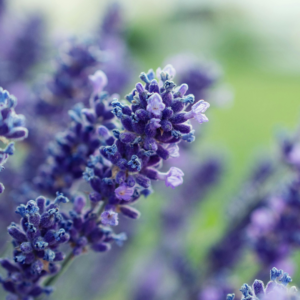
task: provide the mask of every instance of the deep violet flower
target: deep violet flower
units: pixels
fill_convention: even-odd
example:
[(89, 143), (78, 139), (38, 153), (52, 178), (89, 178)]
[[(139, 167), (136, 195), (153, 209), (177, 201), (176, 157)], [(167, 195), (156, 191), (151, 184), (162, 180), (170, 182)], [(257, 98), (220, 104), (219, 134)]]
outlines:
[[(111, 97), (103, 91), (99, 92), (103, 87), (105, 82), (103, 74), (98, 72), (91, 80), (96, 84), (90, 100), (90, 107), (86, 108), (79, 104), (69, 111), (71, 123), (65, 132), (57, 135), (55, 140), (49, 148), (49, 157), (34, 182), (38, 188), (50, 194), (58, 190), (56, 199), (51, 202), (42, 197), (28, 201), (26, 205), (20, 205), (16, 211), (22, 218), (22, 228), (13, 224), (8, 230), (16, 241), (14, 256), (18, 271), (23, 276), (23, 267), (35, 276), (26, 278), (32, 288), (20, 291), (17, 286), (13, 288), (7, 287), (11, 274), (3, 282), (3, 286), (12, 294), (36, 297), (48, 289), (40, 287), (40, 277), (58, 273), (59, 266), (52, 263), (57, 260), (66, 262), (73, 257), (86, 252), (91, 249), (97, 252), (105, 252), (111, 249), (111, 241), (121, 245), (126, 238), (125, 234), (115, 234), (109, 226), (118, 225), (118, 212), (132, 219), (139, 219), (140, 213), (130, 205), (135, 202), (143, 195), (148, 196), (151, 191), (151, 180), (164, 180), (167, 186), (174, 188), (183, 182), (183, 171), (173, 166), (166, 174), (158, 171), (163, 161), (178, 155), (178, 142), (186, 141), (185, 136), (192, 131), (192, 127), (187, 121), (197, 115), (186, 115), (185, 108), (187, 104), (183, 95), (175, 94), (175, 83), (171, 81), (173, 75), (166, 70), (159, 75), (163, 84), (160, 89), (152, 71), (140, 75), (145, 84), (137, 83), (136, 88), (126, 97), (130, 104)], [(89, 183), (93, 191), (89, 195), (92, 207), (87, 208), (85, 197), (79, 196), (73, 197), (75, 182), (82, 182), (83, 177)], [(69, 213), (59, 212), (59, 203), (66, 203), (69, 199), (61, 193), (66, 192), (73, 202), (73, 208)], [(59, 243), (67, 243), (71, 249), (70, 254), (65, 258), (63, 253), (59, 252)], [(156, 103), (151, 103), (154, 98), (159, 99), (159, 115), (152, 116)], [(51, 269), (44, 269), (43, 260), (49, 262)], [(32, 289), (38, 287), (40, 292), (35, 295)], [(150, 103), (151, 109), (146, 111)]]
[(115, 193), (116, 197), (120, 200), (124, 200), (126, 201), (130, 200), (134, 192), (134, 188), (130, 187), (126, 185), (120, 185), (119, 187), (115, 189)]

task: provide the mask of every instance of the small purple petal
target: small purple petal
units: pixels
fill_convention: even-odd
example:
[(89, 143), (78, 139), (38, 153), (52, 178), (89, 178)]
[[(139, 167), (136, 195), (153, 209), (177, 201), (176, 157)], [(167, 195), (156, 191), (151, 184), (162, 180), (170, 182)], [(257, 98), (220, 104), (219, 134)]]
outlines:
[(134, 188), (130, 187), (126, 185), (122, 185), (115, 189), (115, 194), (118, 199), (127, 201), (131, 199), (131, 195), (132, 196), (134, 192)]
[(111, 210), (107, 211), (104, 211), (101, 215), (101, 223), (104, 225), (117, 226), (118, 224), (118, 214), (115, 212)]

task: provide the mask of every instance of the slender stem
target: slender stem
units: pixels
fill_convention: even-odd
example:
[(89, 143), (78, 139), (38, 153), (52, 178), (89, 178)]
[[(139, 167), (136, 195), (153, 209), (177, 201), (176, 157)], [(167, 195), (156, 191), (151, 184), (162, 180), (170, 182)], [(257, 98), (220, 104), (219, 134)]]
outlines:
[(47, 279), (44, 284), (45, 288), (47, 286), (53, 285), (57, 280), (66, 270), (70, 265), (74, 257), (73, 253), (72, 252), (68, 254), (68, 255), (63, 262), (61, 266), (61, 270), (55, 275)]
[(105, 208), (108, 202), (108, 199), (106, 199), (101, 206), (100, 206), (98, 211), (97, 214), (98, 217), (101, 215)]

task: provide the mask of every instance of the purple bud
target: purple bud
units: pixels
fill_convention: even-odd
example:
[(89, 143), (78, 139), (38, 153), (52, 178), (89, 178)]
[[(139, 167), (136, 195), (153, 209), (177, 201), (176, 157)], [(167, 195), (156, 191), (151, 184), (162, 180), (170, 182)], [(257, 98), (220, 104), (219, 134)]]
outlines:
[(103, 137), (105, 140), (109, 138), (111, 136), (109, 130), (104, 126), (102, 125), (98, 127), (97, 131), (99, 136)]
[(0, 262), (1, 262), (1, 266), (7, 270), (9, 272), (20, 272), (20, 269), (15, 265), (7, 259), (1, 259)]
[(46, 201), (46, 198), (42, 196), (38, 196), (40, 197), (36, 198), (36, 202), (39, 209), (39, 213), (42, 214), (44, 213)]
[(144, 87), (141, 83), (137, 83), (136, 85), (136, 89), (138, 92), (139, 93), (143, 93), (145, 91)]
[(255, 280), (253, 284), (253, 289), (256, 297), (260, 299), (261, 298), (263, 298), (263, 296), (265, 293), (264, 288), (264, 284), (263, 282), (259, 280)]
[(97, 244), (93, 244), (91, 248), (96, 252), (105, 252), (110, 250), (111, 249), (111, 245), (107, 243), (99, 243)]
[(157, 143), (155, 139), (150, 137), (146, 137), (144, 141), (144, 148), (147, 150), (151, 150), (156, 151), (158, 147), (157, 144)]
[(25, 242), (27, 241), (27, 237), (26, 236), (16, 225), (12, 223), (8, 228), (8, 232), (16, 241), (20, 243)]
[(126, 216), (132, 219), (138, 219), (140, 216), (140, 212), (132, 207), (127, 205), (123, 205), (119, 207), (121, 213)]
[(48, 230), (46, 234), (45, 233), (44, 238), (45, 242), (51, 245), (51, 244), (55, 244), (57, 242), (56, 238), (56, 234), (55, 230)]
[(56, 252), (54, 261), (63, 261), (65, 258), (65, 254), (62, 252)]
[(73, 207), (75, 212), (80, 213), (81, 213), (86, 204), (86, 200), (84, 196), (77, 196), (74, 200), (74, 202)]
[(155, 80), (152, 80), (150, 84), (149, 91), (151, 93), (159, 93), (159, 86), (157, 80), (153, 79)]
[(171, 122), (167, 120), (162, 120), (161, 123), (161, 127), (163, 131), (167, 132), (171, 131), (173, 127)]
[(137, 137), (136, 134), (127, 132), (122, 132), (120, 135), (120, 141), (126, 144), (128, 143), (132, 143), (136, 138)]
[(151, 184), (151, 183), (150, 179), (145, 176), (141, 174), (137, 174), (135, 178), (138, 185), (139, 184), (141, 186), (145, 188), (149, 188)]
[(181, 97), (183, 97), (186, 93), (188, 89), (188, 85), (187, 84), (183, 84), (179, 86), (176, 90), (176, 94), (177, 94)]

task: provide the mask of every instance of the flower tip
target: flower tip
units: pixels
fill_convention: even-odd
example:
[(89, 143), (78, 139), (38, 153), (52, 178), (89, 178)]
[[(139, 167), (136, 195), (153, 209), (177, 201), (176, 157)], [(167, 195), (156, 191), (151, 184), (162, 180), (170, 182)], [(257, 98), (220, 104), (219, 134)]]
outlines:
[(89, 76), (89, 78), (93, 86), (94, 93), (100, 93), (106, 85), (107, 85), (108, 81), (106, 74), (103, 71), (99, 70), (94, 73), (94, 74)]

